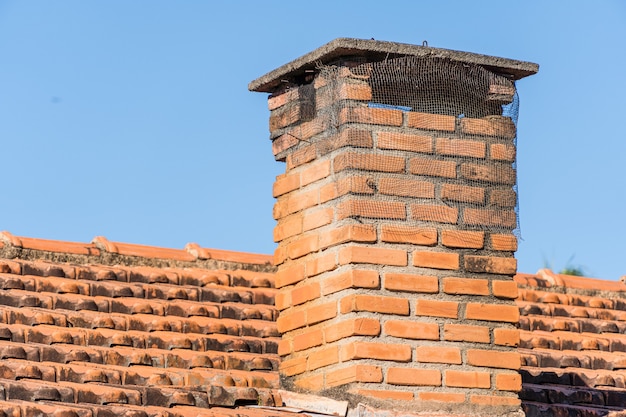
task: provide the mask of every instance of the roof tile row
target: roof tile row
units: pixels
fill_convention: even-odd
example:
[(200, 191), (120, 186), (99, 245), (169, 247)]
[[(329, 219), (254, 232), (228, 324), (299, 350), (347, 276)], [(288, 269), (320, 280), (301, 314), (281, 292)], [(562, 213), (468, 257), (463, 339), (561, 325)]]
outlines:
[[(270, 257), (209, 250), (191, 244), (185, 251), (117, 243), (98, 237), (90, 244), (71, 243), (17, 237), (6, 233), (1, 233), (0, 285), (0, 415), (31, 416), (47, 415), (62, 416), (215, 416), (232, 413), (222, 407), (237, 407), (251, 404), (282, 405), (276, 391), (279, 387), (277, 347), (279, 336), (275, 323), (277, 312), (274, 306), (273, 269), (269, 263)], [(244, 410), (243, 415), (263, 416), (269, 413)], [(117, 255), (105, 257), (104, 252)]]
[[(206, 416), (293, 417), (296, 410), (280, 408), (277, 346), (279, 339), (276, 322), (274, 279), (269, 257), (205, 249), (190, 243), (184, 251), (110, 242), (100, 237), (90, 244), (69, 243), (17, 237), (2, 232), (0, 244), (0, 415), (26, 417), (44, 415), (67, 417), (151, 416), (168, 417)], [(520, 393), (527, 416), (604, 416), (624, 409), (626, 396), (626, 284), (569, 277), (542, 270), (537, 275), (518, 275), (520, 316), (523, 389)], [(255, 408), (254, 404), (264, 404), (270, 408)]]
[(82, 243), (14, 236), (10, 232), (4, 231), (0, 233), (0, 245), (4, 246), (6, 244), (19, 248), (78, 255), (88, 255), (99, 256), (102, 251), (122, 255), (146, 258), (167, 259), (176, 261), (191, 262), (197, 259), (212, 259), (249, 264), (256, 264), (260, 265), (271, 264), (273, 257), (268, 255), (203, 248), (194, 243), (188, 243), (183, 250), (110, 241), (102, 236), (96, 236), (90, 244)]
[(555, 274), (547, 270), (541, 270), (536, 275), (518, 274), (516, 280), (521, 289), (518, 304), (520, 311), (520, 350), (523, 365), (521, 370), (523, 383), (523, 388), (520, 394), (527, 417), (551, 417), (570, 416), (593, 417), (625, 415), (626, 393), (626, 298), (626, 286), (621, 282), (613, 282)]

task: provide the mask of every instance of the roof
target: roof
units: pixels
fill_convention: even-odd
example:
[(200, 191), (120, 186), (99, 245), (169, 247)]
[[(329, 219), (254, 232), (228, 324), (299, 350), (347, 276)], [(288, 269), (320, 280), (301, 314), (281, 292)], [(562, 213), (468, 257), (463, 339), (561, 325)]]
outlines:
[(537, 73), (539, 66), (534, 63), (479, 54), (393, 42), (348, 38), (338, 38), (250, 82), (248, 87), (250, 91), (265, 92), (273, 92), (281, 83), (297, 81), (308, 72), (313, 72), (322, 64), (328, 64), (340, 57), (364, 57), (373, 62), (380, 61), (390, 58), (408, 56), (445, 58), (456, 61), (480, 65), (496, 73), (508, 76), (515, 80)]
[[(0, 235), (0, 408), (0, 415), (110, 416), (117, 415), (148, 416), (204, 416), (233, 415), (233, 406), (280, 406), (277, 347), (279, 336), (275, 323), (273, 272), (269, 256), (206, 249), (192, 244), (181, 250), (111, 242), (100, 236), (88, 244), (17, 237), (5, 232)], [(269, 412), (256, 408), (246, 408), (245, 416), (266, 416)]]
[[(296, 394), (281, 389), (277, 348), (280, 336), (276, 328), (274, 272), (270, 256), (209, 249), (190, 244), (180, 250), (113, 242), (99, 236), (89, 244), (17, 237), (3, 231), (0, 240), (0, 416), (53, 415), (59, 417), (152, 416), (170, 417), (201, 416), (292, 417), (306, 409), (308, 415), (327, 414), (345, 415), (348, 404), (324, 398)], [(523, 389), (520, 394), (527, 416), (601, 416), (624, 410), (626, 402), (626, 287), (625, 283), (559, 275), (543, 269), (534, 275), (518, 274), (521, 341)], [(374, 410), (362, 409), (359, 415), (380, 415)]]
[(523, 365), (521, 369), (523, 388), (520, 394), (527, 416), (564, 416), (568, 415), (591, 416), (602, 416), (621, 411), (620, 415), (626, 415), (626, 327), (626, 284), (619, 282), (555, 274), (548, 270), (541, 270), (536, 275), (518, 274), (516, 280), (520, 289), (518, 303), (520, 310), (520, 350)]

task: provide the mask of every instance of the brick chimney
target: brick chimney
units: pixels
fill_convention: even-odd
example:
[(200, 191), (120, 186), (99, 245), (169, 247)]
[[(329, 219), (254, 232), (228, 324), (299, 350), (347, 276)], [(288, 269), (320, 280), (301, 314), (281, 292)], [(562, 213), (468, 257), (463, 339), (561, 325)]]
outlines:
[(286, 170), (274, 183), (276, 229), (275, 234), (279, 318), (281, 373), (288, 388), (340, 397), (346, 392), (357, 396), (361, 402), (391, 401), (418, 410), (450, 410), (495, 415), (518, 412), (520, 404), (517, 393), (521, 386), (518, 340), (515, 273), (517, 240), (515, 153), (516, 80), (538, 72), (537, 64), (454, 51), (371, 40), (338, 39), (250, 83), (249, 90), (269, 93), (270, 133), (275, 158), (286, 163)]

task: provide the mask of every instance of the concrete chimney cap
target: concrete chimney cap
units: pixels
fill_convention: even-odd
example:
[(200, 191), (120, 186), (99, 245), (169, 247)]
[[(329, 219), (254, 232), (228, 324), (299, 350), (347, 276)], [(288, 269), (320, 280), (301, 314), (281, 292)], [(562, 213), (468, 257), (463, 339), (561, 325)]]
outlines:
[(427, 56), (445, 58), (457, 61), (480, 65), (496, 73), (507, 76), (513, 80), (517, 80), (536, 73), (539, 68), (538, 64), (522, 61), (479, 54), (430, 47), (423, 45), (416, 45), (383, 41), (348, 38), (338, 38), (250, 82), (248, 87), (250, 91), (273, 93), (283, 82), (298, 82), (307, 72), (314, 71), (319, 64), (326, 64), (342, 57), (357, 56), (362, 57), (371, 62), (381, 61), (385, 59), (406, 56), (414, 56), (423, 57)]

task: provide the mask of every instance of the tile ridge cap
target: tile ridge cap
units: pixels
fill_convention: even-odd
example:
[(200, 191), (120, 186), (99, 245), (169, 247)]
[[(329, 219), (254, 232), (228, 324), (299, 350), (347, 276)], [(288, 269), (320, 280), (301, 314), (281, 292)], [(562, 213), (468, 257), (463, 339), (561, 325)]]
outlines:
[[(218, 269), (225, 270), (246, 270), (273, 274), (276, 270), (269, 255), (255, 254), (215, 249), (208, 249), (214, 256), (203, 259), (193, 255), (187, 248), (179, 249), (109, 241), (105, 236), (97, 236), (89, 243), (16, 236), (7, 231), (0, 231), (0, 259), (17, 259), (29, 261), (41, 260), (54, 263), (65, 264), (70, 263), (80, 265), (96, 264), (106, 266), (148, 266), (156, 268), (190, 268), (212, 270)], [(135, 248), (140, 250), (131, 253)]]
[(550, 292), (590, 294), (621, 294), (626, 293), (626, 276), (619, 280), (609, 280), (592, 277), (578, 276), (556, 273), (549, 269), (543, 268), (535, 274), (518, 273), (514, 277), (515, 282), (522, 288), (527, 288), (531, 290), (542, 290)]
[(22, 243), (21, 239), (11, 233), (7, 231), (3, 231), (1, 232), (0, 233), (0, 240), (4, 242), (5, 243), (18, 248), (22, 248)]
[(250, 252), (221, 249), (209, 248), (202, 247), (196, 243), (189, 243), (184, 247), (188, 252), (200, 259), (210, 259), (232, 261), (237, 260), (248, 263), (257, 264), (269, 264), (273, 265), (273, 255), (263, 254)]

